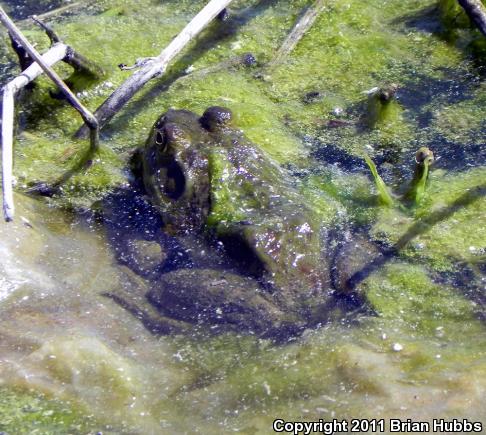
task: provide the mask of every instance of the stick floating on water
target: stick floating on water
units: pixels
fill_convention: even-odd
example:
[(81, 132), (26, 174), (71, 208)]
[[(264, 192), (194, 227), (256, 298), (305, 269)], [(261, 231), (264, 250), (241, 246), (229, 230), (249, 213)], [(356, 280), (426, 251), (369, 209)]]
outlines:
[(458, 0), (458, 2), (466, 12), (470, 19), (478, 28), (485, 37), (486, 35), (486, 7), (482, 4), (481, 0)]
[[(96, 110), (95, 115), (99, 121), (100, 128), (107, 124), (116, 113), (151, 79), (161, 76), (165, 71), (168, 65), (182, 50), (188, 43), (192, 40), (224, 9), (233, 1), (231, 0), (211, 0), (172, 41), (158, 56), (146, 62), (136, 71), (119, 87), (115, 90), (101, 106)], [(83, 136), (87, 133), (86, 126), (82, 126), (75, 135), (78, 137)]]
[[(42, 68), (36, 63), (34, 63), (25, 70), (17, 77), (4, 86), (3, 91), (2, 133), (2, 172), (3, 208), (5, 220), (10, 221), (14, 218), (13, 185), (13, 136), (14, 114), (14, 103), (17, 92), (43, 73)], [(44, 62), (48, 65), (53, 65), (63, 59), (66, 55), (68, 48), (64, 43), (56, 43), (42, 57)]]
[(2, 173), (3, 207), (5, 221), (11, 221), (14, 216), (13, 185), (13, 133), (15, 97), (16, 93), (43, 72), (59, 87), (73, 107), (79, 112), (91, 131), (91, 148), (97, 149), (99, 142), (99, 131), (97, 119), (80, 103), (76, 97), (52, 68), (55, 63), (66, 58), (72, 50), (66, 45), (60, 42), (55, 43), (44, 55), (40, 55), (24, 36), (5, 12), (0, 5), (0, 20), (8, 30), (10, 34), (25, 50), (31, 58), (35, 61), (17, 77), (7, 84), (3, 89), (2, 130)]

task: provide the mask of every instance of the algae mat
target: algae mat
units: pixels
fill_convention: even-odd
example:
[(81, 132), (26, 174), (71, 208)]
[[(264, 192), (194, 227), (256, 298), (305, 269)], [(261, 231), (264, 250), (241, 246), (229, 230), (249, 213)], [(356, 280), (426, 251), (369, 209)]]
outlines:
[[(211, 25), (170, 68), (166, 77), (149, 84), (107, 127), (102, 135), (103, 151), (66, 182), (61, 193), (45, 203), (17, 196), (20, 220), (12, 226), (1, 223), (2, 276), (0, 280), (1, 317), (0, 378), (4, 400), (0, 401), (1, 430), (10, 433), (248, 433), (271, 433), (274, 418), (308, 421), (357, 418), (468, 419), (485, 423), (486, 369), (484, 313), (485, 225), (484, 173), (485, 121), (484, 41), (448, 1), (330, 0), (316, 23), (285, 62), (268, 72), (265, 67), (308, 1), (235, 1), (228, 21)], [(375, 313), (322, 326), (285, 345), (240, 335), (163, 337), (151, 336), (135, 318), (100, 294), (118, 287), (143, 289), (148, 284), (120, 265), (104, 227), (89, 218), (61, 213), (56, 207), (85, 210), (128, 182), (126, 167), (133, 149), (143, 144), (155, 119), (171, 106), (201, 113), (210, 105), (228, 106), (235, 114), (235, 124), (274, 159), (291, 170), (303, 185), (303, 195), (322, 210), (335, 209), (375, 242), (390, 245), (408, 236), (405, 248), (370, 274), (361, 286)], [(67, 43), (105, 67), (107, 76), (79, 93), (83, 101), (94, 110), (127, 75), (115, 66), (158, 53), (203, 5), (203, 1), (144, 1), (99, 1), (82, 11), (74, 10), (50, 21)], [(71, 139), (79, 120), (63, 102), (52, 98), (53, 87), (43, 78), (30, 96), (21, 101), (15, 150), (15, 171), (20, 191), (37, 181), (50, 182), (75, 166), (86, 152), (87, 142)], [(414, 151), (423, 144), (433, 149), (438, 158), (423, 202), (416, 209), (382, 208), (376, 205), (373, 184), (361, 157), (365, 150), (376, 162), (385, 182), (397, 193), (412, 173)], [(366, 128), (367, 97), (364, 92), (387, 83), (398, 83), (396, 111), (374, 129)], [(1, 82), (16, 74), (14, 53), (4, 43), (0, 48)], [(250, 51), (256, 57), (256, 66), (228, 66), (227, 60)], [(28, 26), (25, 33), (43, 50), (49, 44), (41, 31)], [(220, 62), (222, 67), (208, 76), (197, 72)], [(12, 10), (30, 3), (4, 2)], [(41, 2), (48, 8), (62, 2)]]

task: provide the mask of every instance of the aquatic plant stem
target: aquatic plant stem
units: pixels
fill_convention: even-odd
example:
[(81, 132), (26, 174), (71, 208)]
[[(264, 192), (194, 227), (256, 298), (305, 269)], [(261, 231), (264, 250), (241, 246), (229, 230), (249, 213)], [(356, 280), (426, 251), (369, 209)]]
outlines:
[(379, 200), (381, 204), (389, 207), (394, 206), (395, 202), (385, 183), (381, 177), (378, 173), (376, 166), (370, 157), (366, 154), (364, 154), (364, 159), (370, 170), (373, 176), (375, 183), (378, 195)]
[(407, 192), (404, 194), (403, 199), (409, 202), (413, 205), (419, 205), (425, 195), (427, 181), (430, 167), (434, 161), (434, 154), (428, 147), (421, 147), (417, 152), (415, 158), (416, 166), (415, 164), (414, 176)]
[(458, 0), (458, 2), (462, 8), (463, 8), (470, 19), (477, 27), (486, 38), (486, 7), (482, 4), (481, 0)]
[(34, 14), (31, 18), (37, 25), (43, 29), (49, 38), (52, 44), (58, 42), (62, 42), (60, 38), (54, 30), (49, 25), (45, 23), (35, 15)]
[[(33, 63), (26, 69), (20, 75), (4, 86), (3, 91), (2, 122), (2, 177), (3, 207), (4, 217), (6, 221), (11, 221), (14, 216), (13, 185), (13, 140), (14, 118), (15, 109), (14, 108), (16, 93), (37, 77), (42, 74), (42, 69), (37, 63)], [(53, 45), (42, 57), (46, 64), (52, 65), (62, 60), (66, 55), (68, 48), (65, 44), (59, 43)]]
[(91, 138), (92, 138), (91, 147), (96, 149), (99, 144), (98, 134), (99, 130), (99, 125), (95, 116), (85, 108), (70, 89), (66, 85), (55, 71), (43, 61), (42, 57), (21, 32), (5, 12), (0, 5), (0, 20), (13, 36), (22, 46), (33, 60), (41, 67), (44, 72), (58, 87), (72, 106), (78, 111), (88, 127), (92, 131)]
[[(101, 106), (96, 110), (95, 115), (99, 121), (100, 128), (107, 124), (116, 113), (149, 81), (154, 78), (161, 76), (165, 71), (169, 63), (181, 52), (183, 48), (203, 30), (218, 14), (232, 2), (232, 0), (211, 0), (172, 41), (158, 56), (145, 62), (142, 67), (135, 72), (119, 87), (115, 90)], [(76, 137), (84, 137), (87, 133), (86, 126), (82, 126), (76, 133)]]
[(325, 0), (317, 0), (314, 4), (307, 9), (297, 22), (281, 46), (272, 60), (267, 64), (266, 69), (270, 69), (283, 61), (294, 49), (299, 42), (308, 31), (311, 28), (321, 12), (325, 4)]

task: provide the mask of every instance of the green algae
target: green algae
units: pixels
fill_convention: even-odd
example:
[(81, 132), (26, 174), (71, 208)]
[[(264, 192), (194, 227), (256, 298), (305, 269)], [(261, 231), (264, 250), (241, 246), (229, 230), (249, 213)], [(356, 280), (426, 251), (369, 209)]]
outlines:
[(195, 85), (189, 81), (185, 81), (183, 86), (175, 86), (167, 92), (167, 96), (171, 101), (182, 99), (182, 104), (178, 103), (176, 107), (183, 107), (201, 114), (209, 105), (218, 105), (227, 107), (235, 114), (234, 125), (241, 129), (251, 141), (261, 146), (272, 158), (281, 163), (304, 160), (305, 156), (305, 150), (302, 145), (277, 118), (273, 117), (271, 100), (260, 94), (259, 90), (255, 82), (248, 80), (245, 76), (239, 77), (234, 73), (222, 71), (211, 76), (211, 80), (203, 80)]
[[(478, 319), (482, 309), (479, 304), (465, 295), (464, 289), (456, 288), (441, 282), (433, 282), (425, 267), (392, 260), (384, 268), (370, 276), (363, 284), (363, 290), (377, 311), (379, 317), (372, 322), (389, 335), (382, 344), (389, 345), (391, 339), (400, 343), (405, 350), (400, 356), (400, 365), (410, 382), (419, 386), (424, 382), (431, 385), (444, 382), (452, 388), (463, 388), (455, 381), (465, 376), (463, 370), (483, 371), (484, 367), (484, 347), (485, 343), (484, 324)], [(446, 373), (446, 378), (439, 380)]]
[(56, 135), (51, 138), (44, 136), (36, 136), (25, 131), (18, 140), (19, 152), (16, 157), (16, 175), (19, 183), (25, 190), (39, 183), (54, 185), (61, 182), (59, 191), (53, 199), (54, 202), (67, 208), (75, 208), (89, 209), (93, 203), (109, 193), (114, 186), (126, 183), (126, 177), (122, 171), (124, 161), (115, 152), (105, 147), (94, 153), (89, 149), (89, 145), (86, 141), (70, 139), (62, 135)]
[[(438, 0), (438, 12), (442, 28), (442, 35), (445, 39), (454, 43), (470, 51), (479, 58), (483, 58), (486, 51), (486, 43), (483, 36), (469, 18), (465, 11), (457, 1), (449, 0)], [(481, 2), (486, 5), (484, 1)]]
[[(192, 75), (177, 79), (186, 68), (197, 70), (246, 52), (252, 52), (262, 66), (268, 60), (293, 24), (305, 2), (286, 2), (285, 11), (270, 2), (255, 5), (249, 1), (237, 3), (228, 23), (213, 23), (169, 69), (166, 78), (148, 85), (108, 127), (102, 141), (104, 146), (126, 154), (143, 143), (153, 120), (170, 107), (185, 108), (200, 113), (209, 105), (227, 105), (236, 115), (235, 124), (279, 162), (307, 163), (309, 148), (297, 138), (309, 134), (320, 142), (335, 144), (350, 153), (361, 156), (364, 150), (373, 153), (391, 149), (397, 156), (424, 138), (424, 133), (416, 129), (420, 108), (392, 104), (392, 121), (383, 123), (372, 131), (350, 128), (338, 130), (322, 128), (322, 124), (333, 117), (333, 110), (340, 108), (358, 127), (366, 111), (365, 91), (384, 82), (395, 82), (404, 87), (419, 85), (421, 79), (447, 80), (447, 68), (468, 69), (462, 54), (452, 45), (410, 23), (412, 19), (434, 22), (429, 12), (436, 2), (407, 1), (398, 6), (376, 1), (366, 4), (335, 0), (328, 5), (316, 23), (285, 62), (274, 69), (262, 80), (255, 79), (255, 69), (220, 70), (207, 77)], [(104, 12), (99, 15), (68, 17), (55, 25), (62, 37), (77, 50), (102, 66), (108, 73), (108, 79), (79, 95), (91, 109), (100, 104), (130, 73), (117, 70), (116, 65), (133, 63), (135, 57), (155, 55), (182, 27), (204, 2), (137, 2), (136, 6), (125, 1), (104, 2)], [(78, 116), (63, 102), (49, 102), (51, 86), (44, 78), (26, 109), (32, 112), (28, 124), (34, 126), (38, 136), (71, 136), (79, 124)], [(121, 183), (120, 170), (126, 159), (112, 159), (104, 178), (90, 172), (79, 178), (80, 190), (95, 191), (100, 195)], [(461, 106), (450, 104), (443, 122), (435, 122), (427, 140), (438, 133), (462, 131), (463, 116), (455, 118), (451, 129), (448, 122)], [(479, 101), (468, 102), (468, 124), (475, 131), (482, 126)], [(27, 148), (18, 152), (16, 162), (26, 168), (34, 166), (39, 153)], [(47, 46), (47, 38), (34, 27), (26, 33), (42, 49)], [(302, 99), (307, 91), (319, 90), (325, 97), (315, 104), (305, 104)], [(77, 204), (81, 198), (68, 187), (65, 191), (65, 203)], [(50, 107), (55, 117), (43, 117), (42, 109)], [(54, 166), (60, 157), (46, 150)], [(151, 29), (149, 34), (141, 32), (141, 28)], [(90, 189), (89, 183), (96, 184), (96, 189)]]
[(431, 129), (438, 134), (442, 135), (447, 140), (458, 144), (467, 151), (475, 144), (477, 140), (483, 136), (486, 128), (486, 121), (483, 116), (486, 105), (486, 85), (480, 82), (477, 87), (471, 92), (468, 99), (452, 104), (444, 104), (440, 106), (433, 106), (430, 108), (433, 116), (431, 124)]
[(447, 328), (448, 332), (448, 339), (457, 340), (465, 334), (481, 334), (483, 327), (475, 316), (479, 311), (477, 304), (461, 295), (459, 290), (448, 286), (434, 283), (423, 267), (395, 261), (391, 261), (386, 267), (370, 277), (363, 285), (368, 299), (376, 310), (381, 318), (388, 321), (388, 327), (399, 324), (402, 331), (406, 330), (420, 334), (422, 338), (435, 336), (437, 332), (437, 327)]
[(446, 174), (442, 171), (431, 172), (429, 183), (429, 187), (425, 194), (422, 202), (415, 211), (415, 218), (396, 209), (383, 211), (374, 225), (372, 233), (377, 239), (386, 240), (389, 244), (399, 244), (401, 254), (411, 258), (426, 259), (430, 265), (438, 270), (454, 270), (459, 263), (464, 263), (474, 267), (484, 262), (484, 247), (486, 243), (486, 233), (484, 227), (481, 223), (486, 211), (486, 202), (484, 198), (484, 183), (486, 175), (484, 166), (464, 172), (455, 174)]
[[(222, 222), (229, 224), (243, 221), (251, 215), (251, 210), (263, 209), (267, 205), (266, 192), (258, 192), (253, 184), (240, 175), (228, 156), (228, 151), (220, 148), (213, 148), (209, 156), (209, 168), (211, 188), (211, 211), (207, 221), (209, 226), (216, 226)], [(330, 194), (326, 190), (331, 184), (331, 178), (323, 179), (322, 175), (314, 178), (309, 178), (298, 184), (297, 193), (303, 195), (306, 203), (322, 224), (329, 224), (335, 221), (339, 209), (343, 212), (343, 208), (338, 201), (340, 197), (336, 189)], [(266, 165), (258, 159), (253, 165), (262, 171), (260, 179), (276, 188), (282, 181), (277, 178), (283, 175), (275, 172), (274, 163), (270, 160)], [(281, 192), (288, 195), (291, 201), (297, 200), (295, 194), (284, 190)]]
[(440, 16), (441, 21), (445, 29), (449, 30), (456, 28), (461, 28), (470, 27), (471, 24), (464, 10), (457, 1), (449, 0), (438, 0), (438, 8)]
[(3, 433), (18, 434), (29, 434), (33, 433), (38, 434), (85, 434), (98, 427), (94, 419), (83, 415), (74, 409), (71, 404), (48, 398), (37, 393), (0, 387), (0, 430)]
[[(178, 395), (177, 402), (181, 408), (191, 405), (196, 416), (210, 408), (211, 418), (224, 419), (229, 426), (255, 432), (255, 427), (264, 433), (276, 416), (292, 419), (310, 421), (321, 418), (349, 418), (357, 416), (394, 417), (401, 415), (408, 418), (443, 416), (450, 412), (485, 418), (476, 407), (484, 396), (472, 392), (473, 379), (485, 372), (484, 325), (477, 319), (478, 305), (464, 297), (460, 290), (433, 281), (424, 267), (394, 260), (368, 278), (362, 285), (376, 311), (376, 316), (359, 318), (359, 327), (336, 323), (308, 333), (301, 339), (279, 346), (249, 337), (235, 339), (231, 335), (198, 341), (188, 347), (182, 346), (181, 359), (197, 376), (189, 389)], [(436, 408), (437, 397), (443, 398), (442, 406)], [(396, 343), (400, 344), (402, 351), (393, 350)], [(459, 400), (461, 394), (467, 394), (467, 400)], [(420, 396), (421, 407), (414, 406)], [(236, 351), (242, 358), (233, 358)]]
[[(356, 328), (341, 324), (326, 326), (287, 346), (275, 346), (251, 337), (226, 336), (192, 342), (178, 337), (174, 352), (181, 351), (180, 376), (191, 379), (160, 407), (185, 418), (186, 432), (200, 424), (214, 432), (227, 427), (249, 433), (267, 433), (276, 414), (297, 420), (354, 416), (422, 417), (469, 414), (484, 419), (484, 327), (475, 317), (480, 308), (452, 286), (431, 281), (427, 267), (442, 271), (456, 270), (459, 263), (473, 270), (483, 267), (486, 235), (480, 224), (486, 211), (479, 186), (485, 181), (484, 167), (468, 169), (468, 162), (455, 163), (463, 172), (431, 171), (429, 187), (415, 212), (374, 207), (370, 181), (364, 173), (347, 173), (326, 169), (303, 176), (301, 192), (313, 208), (320, 209), (323, 223), (332, 223), (337, 212), (347, 210), (357, 224), (372, 224), (372, 237), (393, 246), (404, 237), (411, 237), (399, 254), (411, 262), (393, 261), (361, 284), (378, 316), (361, 318)], [(180, 73), (190, 66), (197, 70), (245, 52), (253, 52), (261, 65), (270, 60), (306, 2), (300, 1), (259, 8), (234, 32), (214, 38), (220, 24), (212, 25), (169, 70), (167, 78), (151, 84), (107, 127), (102, 137), (104, 165), (96, 163), (72, 177), (55, 203), (83, 207), (124, 182), (122, 170), (132, 150), (143, 144), (155, 119), (171, 106), (200, 112), (214, 104), (230, 107), (236, 115), (234, 124), (278, 162), (307, 166), (313, 141), (302, 143), (301, 137), (313, 138), (317, 144), (329, 144), (359, 157), (365, 149), (372, 157), (388, 151), (397, 159), (427, 144), (440, 156), (444, 138), (474, 157), (474, 148), (484, 131), (484, 84), (479, 83), (467, 48), (475, 31), (460, 29), (453, 41), (433, 30), (439, 23), (435, 1), (363, 2), (333, 0), (287, 61), (261, 79), (254, 79), (257, 69), (223, 69), (208, 77), (193, 75), (177, 80)], [(193, 1), (160, 3), (115, 1), (102, 15), (70, 18), (57, 24), (65, 40), (108, 70), (108, 79), (80, 96), (93, 109), (131, 73), (116, 70), (119, 63), (131, 63), (137, 57), (157, 54), (205, 2)], [(21, 134), (16, 145), (16, 171), (22, 188), (35, 181), (54, 180), (83, 160), (89, 143), (69, 139), (79, 124), (78, 116), (62, 102), (49, 102), (50, 83), (41, 81), (35, 110), (27, 125), (28, 134)], [(373, 130), (363, 128), (367, 97), (363, 92), (388, 81), (401, 85), (393, 121)], [(315, 103), (305, 104), (301, 97), (317, 89), (324, 97)], [(335, 118), (352, 122), (343, 128), (326, 128), (326, 122)], [(240, 219), (239, 215), (225, 209), (218, 211), (217, 219)], [(458, 95), (440, 87), (453, 80), (459, 83)], [(35, 29), (28, 35), (45, 47), (45, 37)], [(222, 186), (219, 200), (226, 202), (231, 193)], [(403, 352), (393, 352), (392, 343), (403, 344)], [(46, 104), (53, 109), (50, 117), (41, 114)], [(221, 175), (225, 168), (215, 158), (214, 165)], [(243, 2), (237, 13), (253, 2)], [(342, 109), (343, 115), (335, 116), (335, 108)]]
[(211, 199), (212, 205), (211, 212), (207, 219), (207, 224), (211, 227), (223, 222), (236, 222), (241, 221), (246, 217), (242, 210), (251, 206), (248, 202), (248, 198), (245, 196), (246, 201), (242, 204), (234, 198), (235, 194), (241, 194), (238, 190), (235, 192), (228, 186), (227, 181), (233, 169), (224, 149), (218, 149), (210, 154), (209, 163), (209, 171), (211, 175)]

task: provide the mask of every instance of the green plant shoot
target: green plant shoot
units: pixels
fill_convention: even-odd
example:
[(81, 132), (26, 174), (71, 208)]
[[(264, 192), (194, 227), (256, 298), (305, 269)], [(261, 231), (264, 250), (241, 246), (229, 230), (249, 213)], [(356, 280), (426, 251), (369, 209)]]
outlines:
[(385, 183), (378, 173), (376, 166), (370, 157), (365, 153), (364, 158), (373, 176), (377, 190), (380, 204), (390, 207), (394, 205), (395, 202)]

